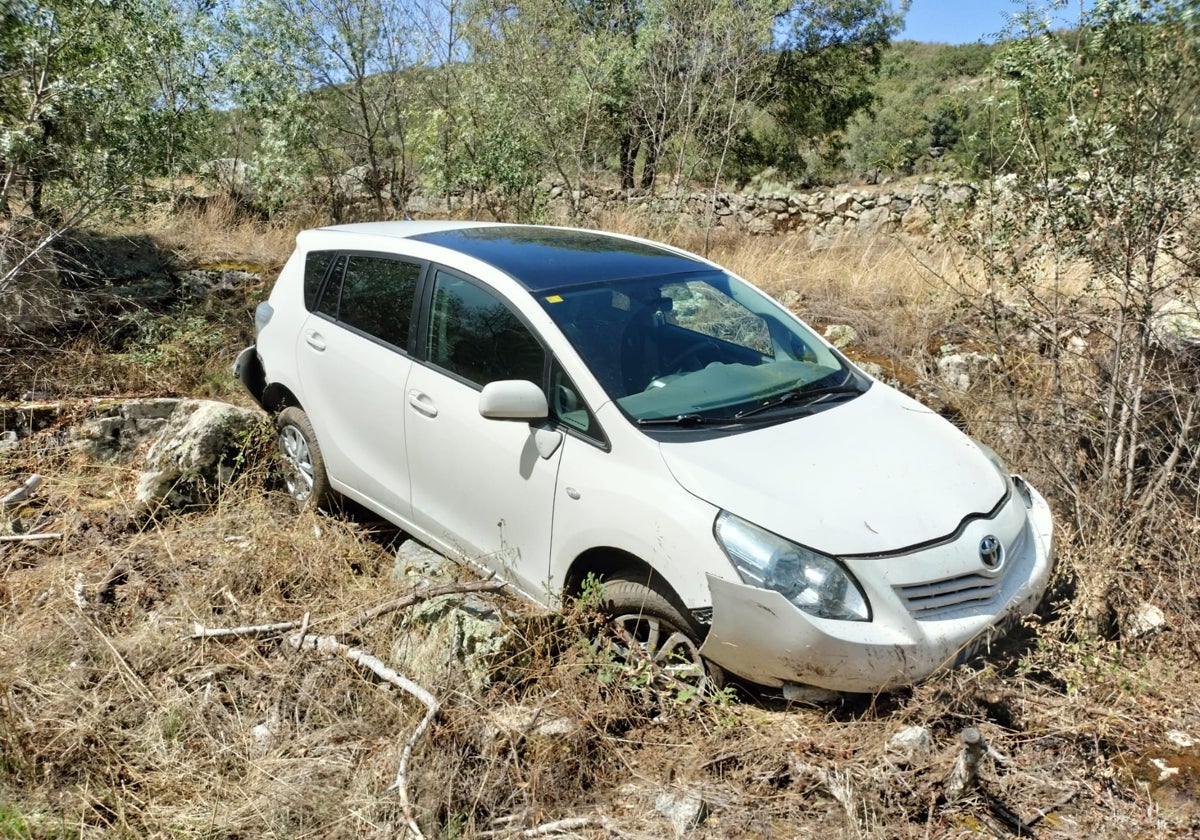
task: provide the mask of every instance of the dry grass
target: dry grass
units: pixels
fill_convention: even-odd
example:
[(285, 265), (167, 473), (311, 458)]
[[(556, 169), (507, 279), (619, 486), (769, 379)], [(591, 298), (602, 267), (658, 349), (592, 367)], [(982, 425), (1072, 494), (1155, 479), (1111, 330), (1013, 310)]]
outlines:
[[(745, 694), (741, 704), (684, 705), (601, 667), (581, 643), (591, 632), (586, 609), (559, 619), (532, 614), (502, 596), (486, 596), (509, 640), (489, 660), (490, 685), (474, 686), (457, 661), (420, 662), (422, 624), (404, 614), (373, 622), (347, 640), (421, 676), (445, 710), (415, 755), (410, 788), (421, 827), (429, 837), (509, 836), (555, 819), (594, 817), (575, 837), (664, 837), (674, 831), (656, 807), (662, 796), (700, 795), (709, 815), (690, 837), (937, 838), (1014, 835), (1001, 816), (1005, 809), (1036, 825), (1037, 837), (1184, 837), (1200, 819), (1193, 770), (1162, 778), (1159, 764), (1196, 762), (1195, 751), (1171, 745), (1172, 730), (1199, 738), (1200, 702), (1189, 686), (1200, 639), (1195, 599), (1200, 533), (1193, 520), (1169, 510), (1162, 518), (1164, 542), (1132, 544), (1117, 532), (1077, 535), (1065, 517), (1051, 604), (1001, 651), (909, 690), (812, 706)], [(18, 837), (398, 837), (404, 820), (392, 784), (402, 745), (423, 709), (345, 662), (295, 652), (277, 636), (200, 641), (188, 637), (193, 624), (232, 626), (312, 617), (312, 632), (332, 632), (362, 607), (389, 600), (413, 584), (391, 580), (395, 534), (358, 517), (296, 516), (273, 488), (266, 443), (214, 508), (150, 521), (130, 514), (136, 467), (92, 463), (64, 443), (83, 406), (0, 456), (0, 493), (37, 471), (49, 478), (34, 503), (0, 513), (0, 528), (41, 526), (66, 534), (61, 542), (0, 545), (0, 835)], [(758, 238), (727, 235), (710, 241), (709, 255), (763, 286), (815, 324), (850, 323), (861, 335), (852, 352), (904, 366), (919, 392), (945, 392), (933, 374), (940, 342), (982, 342), (977, 271), (952, 251), (900, 238), (845, 242), (811, 253), (803, 237)], [(49, 356), (54, 382), (78, 394), (165, 390), (233, 394), (226, 365), (245, 337), (239, 331), (257, 289), (195, 314), (212, 329), (183, 328), (173, 341), (132, 342), (126, 352), (157, 353), (158, 366), (122, 357), (104, 336), (86, 336)], [(1014, 409), (1045, 425), (1046, 372), (1035, 351), (1007, 361), (1012, 377), (984, 379), (965, 393), (943, 394), (966, 422), (1045, 488), (1054, 486), (1054, 472), (1011, 421)], [(212, 207), (162, 220), (159, 233), (190, 260), (279, 264), (294, 235), (231, 219)], [(953, 804), (939, 800), (963, 727), (976, 726), (1002, 758), (984, 761), (983, 790)], [(931, 731), (933, 752), (911, 763), (899, 762), (884, 749), (890, 735), (913, 724)], [(1144, 600), (1166, 609), (1168, 629), (1140, 637), (1121, 629)], [(648, 231), (629, 221), (612, 225), (705, 250), (695, 231)], [(81, 574), (85, 606), (75, 601)]]
[(230, 197), (218, 195), (192, 198), (158, 206), (139, 225), (138, 230), (148, 230), (186, 266), (247, 266), (270, 270), (281, 266), (293, 249), (296, 232), (325, 223), (325, 219), (314, 213), (308, 213), (271, 222), (247, 216)]

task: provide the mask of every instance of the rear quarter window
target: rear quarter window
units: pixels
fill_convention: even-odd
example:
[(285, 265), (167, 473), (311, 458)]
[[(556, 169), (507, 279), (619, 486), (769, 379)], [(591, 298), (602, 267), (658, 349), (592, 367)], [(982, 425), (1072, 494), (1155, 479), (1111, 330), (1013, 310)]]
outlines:
[(310, 312), (315, 310), (321, 286), (336, 255), (336, 251), (309, 251), (306, 256), (304, 275), (304, 294), (305, 308)]

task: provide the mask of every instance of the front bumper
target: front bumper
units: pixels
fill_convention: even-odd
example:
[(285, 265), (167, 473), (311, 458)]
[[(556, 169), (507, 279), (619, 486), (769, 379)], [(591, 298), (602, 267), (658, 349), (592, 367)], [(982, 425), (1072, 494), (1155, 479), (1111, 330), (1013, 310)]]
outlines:
[(250, 345), (242, 350), (237, 357), (232, 367), (233, 376), (240, 380), (259, 405), (264, 407), (263, 403), (266, 384), (266, 376), (255, 345)]
[[(806, 684), (846, 692), (873, 692), (919, 681), (944, 668), (960, 663), (1003, 634), (1040, 604), (1053, 566), (1051, 513), (1042, 496), (1023, 483), (995, 519), (972, 521), (953, 541), (899, 557), (850, 558), (846, 562), (866, 591), (874, 612), (870, 622), (821, 619), (800, 611), (777, 592), (709, 576), (714, 619), (700, 653), (729, 672), (762, 685)], [(982, 537), (1006, 527), (1013, 552), (1000, 572), (980, 575), (978, 547)], [(967, 594), (954, 598), (940, 594), (956, 587)]]

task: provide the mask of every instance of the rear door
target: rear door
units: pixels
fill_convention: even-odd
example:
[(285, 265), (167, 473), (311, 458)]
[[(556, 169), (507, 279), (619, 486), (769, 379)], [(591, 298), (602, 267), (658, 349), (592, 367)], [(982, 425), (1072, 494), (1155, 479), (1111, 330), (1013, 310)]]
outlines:
[[(467, 277), (436, 267), (431, 270), (421, 352), (425, 362), (414, 365), (406, 389), (406, 439), (413, 490), (413, 517), (416, 525), (458, 555), (496, 569), (531, 596), (545, 601), (544, 585), (548, 571), (555, 482), (564, 438), (561, 432), (525, 422), (486, 419), (479, 414), (478, 403), (481, 387), (496, 380), (523, 379), (543, 385), (547, 371), (547, 351), (511, 304), (493, 290)], [(546, 443), (557, 444), (548, 454)]]
[(417, 289), (424, 266), (419, 262), (378, 253), (341, 253), (334, 259), (322, 291), (301, 332), (296, 354), (308, 413), (326, 461), (327, 470), (335, 489), (395, 519), (407, 521), (411, 515), (410, 482), (404, 447), (405, 389), (413, 364), (409, 351)]

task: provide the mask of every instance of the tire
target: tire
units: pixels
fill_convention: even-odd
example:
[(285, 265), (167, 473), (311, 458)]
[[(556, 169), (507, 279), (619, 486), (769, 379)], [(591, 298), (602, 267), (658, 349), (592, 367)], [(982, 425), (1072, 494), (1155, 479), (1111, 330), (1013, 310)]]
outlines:
[(631, 664), (650, 662), (659, 669), (667, 687), (677, 688), (682, 684), (692, 689), (700, 696), (708, 695), (723, 687), (724, 675), (720, 668), (705, 661), (698, 653), (704, 633), (700, 626), (686, 616), (685, 609), (660, 579), (625, 573), (604, 580), (603, 612), (609, 617), (613, 643), (620, 657)]
[(292, 406), (283, 410), (277, 417), (277, 438), (279, 451), (283, 462), (284, 477), (287, 490), (301, 510), (324, 508), (328, 507), (332, 494), (322, 454), (310, 422), (305, 412), (298, 407)]

